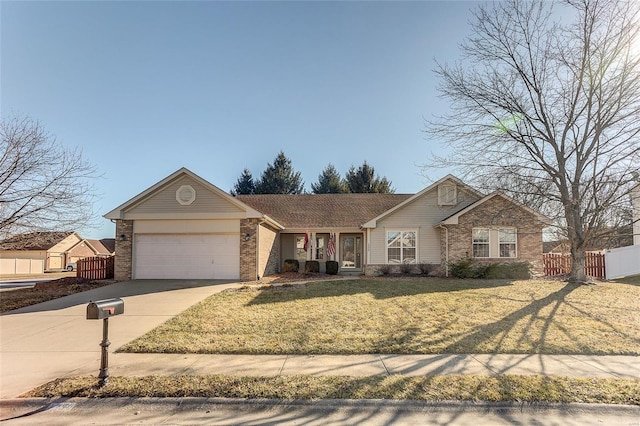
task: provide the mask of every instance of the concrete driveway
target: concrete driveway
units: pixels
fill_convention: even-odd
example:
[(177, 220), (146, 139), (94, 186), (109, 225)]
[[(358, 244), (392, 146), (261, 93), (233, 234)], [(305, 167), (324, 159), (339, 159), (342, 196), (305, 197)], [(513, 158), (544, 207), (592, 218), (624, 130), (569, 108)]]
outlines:
[(86, 320), (86, 305), (91, 301), (117, 297), (124, 298), (125, 313), (109, 320), (110, 353), (117, 350), (120, 346), (149, 331), (196, 303), (227, 288), (237, 287), (242, 284), (220, 280), (135, 280), (122, 282), (12, 311), (0, 315), (0, 399), (13, 398), (55, 378), (74, 375), (97, 374), (100, 364), (100, 343), (102, 339), (102, 320)]

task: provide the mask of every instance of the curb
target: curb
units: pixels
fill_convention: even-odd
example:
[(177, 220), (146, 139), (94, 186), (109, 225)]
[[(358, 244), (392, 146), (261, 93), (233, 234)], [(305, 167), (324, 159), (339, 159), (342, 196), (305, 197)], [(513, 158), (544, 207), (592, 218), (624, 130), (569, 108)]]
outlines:
[(220, 406), (226, 406), (262, 408), (274, 408), (301, 407), (319, 411), (341, 409), (356, 410), (367, 410), (373, 408), (409, 412), (442, 413), (458, 411), (473, 412), (518, 413), (559, 412), (570, 415), (585, 414), (640, 416), (640, 406), (605, 404), (525, 402), (443, 401), (436, 402), (409, 400), (365, 399), (359, 400), (347, 399), (297, 400), (189, 397), (171, 397), (167, 398), (145, 397), (101, 398), (73, 398), (20, 398), (0, 400), (1, 422), (25, 417), (46, 411), (71, 412), (111, 411), (117, 409), (167, 408), (174, 411), (205, 410)]

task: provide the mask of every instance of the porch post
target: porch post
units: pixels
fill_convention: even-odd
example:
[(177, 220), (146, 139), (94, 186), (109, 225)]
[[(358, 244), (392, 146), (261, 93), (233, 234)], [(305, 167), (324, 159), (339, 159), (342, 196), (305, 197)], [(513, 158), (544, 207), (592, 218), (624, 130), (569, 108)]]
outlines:
[(311, 232), (311, 239), (310, 243), (311, 251), (311, 260), (317, 260), (316, 257), (316, 234), (315, 232)]
[(338, 261), (339, 263), (340, 255), (340, 234), (341, 233), (337, 232), (335, 234), (335, 249), (334, 260)]

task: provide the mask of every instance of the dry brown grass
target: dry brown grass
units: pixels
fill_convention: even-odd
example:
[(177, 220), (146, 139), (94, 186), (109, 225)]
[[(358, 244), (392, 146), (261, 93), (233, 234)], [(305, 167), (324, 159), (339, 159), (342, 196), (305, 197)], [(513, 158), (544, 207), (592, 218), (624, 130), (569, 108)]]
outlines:
[(397, 353), (401, 354), (462, 353), (618, 354), (640, 354), (640, 285), (607, 283), (585, 286), (556, 281), (456, 280), (426, 278), (418, 279), (391, 279), (387, 278), (314, 283), (260, 288), (249, 286), (241, 290), (214, 295), (121, 349), (130, 352), (283, 354), (321, 354)]
[(32, 288), (13, 289), (0, 292), (0, 313), (6, 312), (28, 306), (47, 301), (111, 284), (110, 282), (96, 282), (81, 278), (71, 277), (67, 277), (56, 280), (42, 283), (38, 283)]
[(453, 400), (498, 402), (503, 401), (558, 403), (595, 403), (640, 405), (640, 379), (619, 379), (524, 376), (432, 376), (422, 377), (388, 376), (355, 377), (339, 376), (304, 376), (248, 377), (209, 375), (205, 376), (185, 376), (111, 377), (106, 387), (98, 388), (96, 377), (78, 377), (55, 380), (32, 391), (22, 397), (215, 397), (238, 398), (305, 399), (399, 399), (433, 401)]

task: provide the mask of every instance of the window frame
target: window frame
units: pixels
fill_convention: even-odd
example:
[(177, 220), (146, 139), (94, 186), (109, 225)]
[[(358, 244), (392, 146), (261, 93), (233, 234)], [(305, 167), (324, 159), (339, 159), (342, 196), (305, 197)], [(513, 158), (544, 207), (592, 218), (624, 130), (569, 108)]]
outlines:
[(315, 260), (326, 260), (326, 239), (324, 235), (316, 235), (315, 240), (315, 245), (314, 250)]
[[(484, 259), (491, 258), (491, 229), (487, 228), (474, 227), (472, 230), (472, 258)], [(486, 233), (486, 241), (476, 241), (476, 233), (481, 231)], [(486, 248), (487, 256), (480, 256), (476, 255), (476, 247), (481, 248), (482, 246), (483, 252)]]
[[(414, 264), (418, 264), (418, 258), (419, 235), (417, 228), (401, 228), (396, 229), (385, 229), (385, 264), (402, 264), (407, 263)], [(414, 246), (404, 246), (405, 237), (403, 237), (403, 233), (413, 233), (414, 237)], [(390, 262), (389, 249), (400, 249), (399, 261), (394, 262)], [(400, 243), (400, 247), (390, 247), (390, 234), (394, 233), (399, 233), (398, 239)], [(405, 262), (405, 259), (412, 258), (406, 255), (405, 250), (413, 250), (413, 262)]]
[[(473, 227), (471, 237), (471, 252), (472, 258), (481, 259), (514, 259), (518, 258), (518, 232), (516, 227), (504, 226), (500, 227)], [(488, 242), (476, 241), (475, 235), (477, 231), (486, 231), (488, 234)], [(476, 256), (478, 250), (475, 248), (481, 246), (485, 247), (488, 246), (488, 256)], [(504, 251), (503, 246), (513, 246), (506, 249), (506, 252), (513, 255), (503, 256)], [(513, 236), (512, 240), (503, 240), (505, 235)]]
[[(517, 258), (518, 253), (517, 252), (517, 229), (513, 227), (503, 227), (498, 229), (498, 252), (499, 258), (503, 258), (507, 259), (512, 258)], [(513, 252), (513, 256), (503, 256), (503, 245), (513, 245), (513, 250), (509, 249), (509, 253)], [(513, 241), (503, 241), (502, 237), (505, 231), (509, 231), (509, 234), (513, 235)]]

